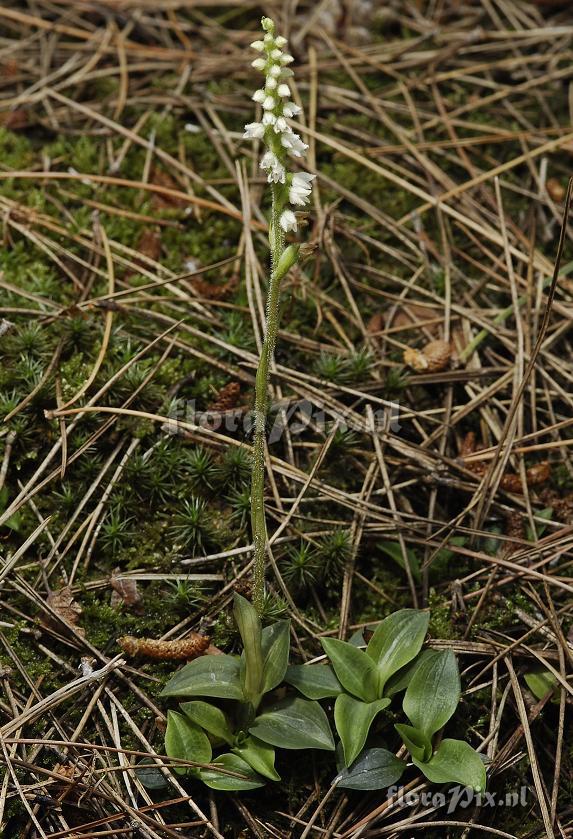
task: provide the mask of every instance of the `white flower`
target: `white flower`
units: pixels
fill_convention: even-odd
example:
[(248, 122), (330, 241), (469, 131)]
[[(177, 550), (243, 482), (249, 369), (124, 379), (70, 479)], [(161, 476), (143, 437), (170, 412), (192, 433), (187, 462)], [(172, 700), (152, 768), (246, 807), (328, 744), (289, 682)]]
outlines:
[(278, 162), (278, 158), (276, 156), (273, 151), (267, 150), (264, 155), (259, 166), (264, 169), (269, 169), (273, 167)]
[(264, 110), (270, 111), (274, 109), (276, 102), (272, 95), (267, 95), (264, 100), (262, 104)]
[(261, 53), (264, 49), (264, 42), (261, 40), (256, 40), (250, 44), (250, 47), (255, 50)]
[(271, 182), (278, 183), (285, 183), (286, 179), (286, 173), (285, 169), (283, 165), (279, 163), (278, 165), (272, 168), (269, 172), (267, 176), (267, 180), (270, 184)]
[(270, 56), (272, 59), (277, 61), (281, 59), (282, 53), (280, 49), (274, 49), (270, 52)]
[(291, 63), (294, 61), (294, 57), (292, 55), (288, 54), (284, 53), (286, 54), (282, 54), (279, 60), (281, 64), (286, 65)]
[(276, 79), (276, 78), (268, 76), (266, 80), (266, 89), (268, 90), (272, 90), (276, 89), (278, 83)]
[(291, 132), (281, 134), (281, 144), (292, 154), (297, 157), (300, 157), (301, 155), (308, 147), (301, 139), (299, 135), (291, 131)]
[(267, 126), (269, 125), (273, 125), (277, 122), (277, 118), (271, 111), (266, 111), (263, 115), (262, 120), (263, 125)]
[(293, 174), (289, 189), (289, 201), (291, 204), (304, 206), (308, 203), (312, 188), (312, 181), (317, 176), (304, 172)]
[(270, 67), (268, 71), (268, 75), (272, 77), (277, 78), (281, 75), (282, 69), (279, 65), (275, 64)]
[(256, 91), (255, 92), (252, 97), (253, 101), (260, 103), (264, 102), (266, 95), (264, 90), (260, 89)]
[(287, 124), (285, 119), (283, 117), (279, 117), (274, 124), (274, 130), (276, 133), (289, 132), (292, 131)]
[(261, 58), (258, 58), (251, 62), (251, 66), (255, 69), (260, 71), (264, 71), (266, 67), (266, 63), (265, 59)]
[(264, 137), (265, 127), (262, 123), (254, 122), (249, 124), (245, 125), (245, 132), (243, 135), (243, 139), (261, 139)]
[(269, 32), (266, 33), (264, 37), (264, 44), (268, 46), (269, 45), (274, 44), (275, 40), (273, 35)]
[(283, 48), (287, 45), (288, 41), (287, 40), (284, 36), (277, 36), (275, 40), (276, 46), (282, 49)]
[(302, 110), (299, 106), (292, 102), (289, 101), (283, 104), (283, 113), (285, 117), (290, 118), (297, 116)]
[(297, 230), (297, 220), (295, 215), (293, 211), (287, 209), (283, 211), (280, 217), (280, 225), (284, 232), (295, 231)]
[(284, 97), (289, 97), (290, 95), (290, 90), (287, 84), (280, 84), (277, 92), (279, 96)]
[(268, 181), (278, 183), (276, 182), (285, 183), (286, 179), (286, 172), (284, 166), (274, 152), (269, 150), (264, 155), (259, 166), (268, 171)]

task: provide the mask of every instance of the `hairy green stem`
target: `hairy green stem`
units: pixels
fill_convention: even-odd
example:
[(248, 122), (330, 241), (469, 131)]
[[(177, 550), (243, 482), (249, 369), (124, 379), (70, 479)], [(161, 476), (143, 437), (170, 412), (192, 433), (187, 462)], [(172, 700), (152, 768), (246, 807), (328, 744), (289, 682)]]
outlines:
[(264, 602), (264, 584), (267, 548), (267, 533), (264, 501), (266, 424), (268, 409), (268, 390), (270, 366), (273, 359), (278, 327), (281, 276), (276, 270), (281, 255), (284, 249), (284, 234), (280, 226), (281, 203), (278, 184), (272, 183), (272, 208), (269, 229), (269, 238), (271, 254), (271, 272), (267, 300), (265, 336), (256, 376), (254, 416), (254, 432), (251, 489), (251, 518), (254, 549), (253, 593), (252, 600), (257, 612), (261, 615)]

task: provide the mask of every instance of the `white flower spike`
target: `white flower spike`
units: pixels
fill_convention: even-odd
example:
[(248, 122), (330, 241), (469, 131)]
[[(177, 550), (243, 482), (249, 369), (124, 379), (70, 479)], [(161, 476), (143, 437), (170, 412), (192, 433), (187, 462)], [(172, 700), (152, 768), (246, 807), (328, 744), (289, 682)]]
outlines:
[[(292, 130), (286, 121), (300, 114), (301, 108), (290, 100), (291, 93), (289, 85), (280, 80), (293, 74), (286, 66), (294, 61), (293, 56), (283, 50), (287, 47), (287, 39), (281, 36), (275, 36), (275, 25), (271, 19), (264, 17), (262, 21), (262, 27), (265, 33), (262, 40), (256, 40), (251, 45), (254, 50), (263, 54), (252, 62), (252, 67), (265, 73), (264, 86), (253, 94), (252, 99), (262, 106), (264, 112), (260, 122), (250, 123), (245, 126), (244, 139), (263, 139), (267, 150), (261, 166), (267, 171), (268, 182), (275, 184), (287, 184), (287, 154), (300, 158), (308, 147), (297, 134)], [(291, 187), (282, 194), (282, 204), (288, 202), (301, 205), (301, 190)], [(312, 178), (306, 182), (307, 190), (305, 197), (310, 193)], [(273, 153), (272, 163), (269, 163), (269, 153)], [(295, 196), (295, 200), (291, 200), (291, 196)]]
[(261, 119), (246, 125), (244, 138), (262, 140), (265, 148), (260, 165), (271, 185), (272, 205), (269, 221), (269, 243), (271, 254), (271, 266), (264, 345), (260, 356), (255, 385), (254, 428), (251, 493), (254, 558), (253, 585), (253, 603), (260, 615), (264, 602), (267, 537), (264, 512), (265, 452), (266, 420), (268, 409), (268, 385), (279, 322), (280, 283), (299, 258), (300, 248), (298, 244), (286, 244), (285, 235), (298, 230), (297, 215), (292, 207), (303, 207), (309, 203), (314, 175), (306, 172), (292, 172), (289, 168), (289, 154), (300, 159), (308, 146), (286, 121), (300, 114), (301, 108), (290, 100), (291, 90), (284, 80), (295, 74), (288, 67), (295, 59), (286, 51), (287, 39), (275, 34), (275, 23), (269, 18), (263, 17), (261, 23), (264, 34), (261, 40), (253, 41), (252, 48), (261, 55), (251, 63), (254, 68), (264, 73), (264, 85), (251, 97), (263, 109)]

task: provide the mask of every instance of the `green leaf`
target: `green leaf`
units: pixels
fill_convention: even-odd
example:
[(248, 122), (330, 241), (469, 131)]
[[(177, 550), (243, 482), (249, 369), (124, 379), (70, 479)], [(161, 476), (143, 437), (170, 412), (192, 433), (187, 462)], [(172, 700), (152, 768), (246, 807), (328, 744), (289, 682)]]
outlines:
[(227, 655), (206, 655), (198, 658), (189, 663), (174, 674), (162, 691), (160, 695), (167, 697), (192, 696), (206, 696), (240, 700), (244, 700), (240, 679), (240, 659)]
[(356, 699), (346, 694), (341, 694), (336, 698), (334, 714), (336, 729), (342, 741), (346, 766), (351, 765), (363, 749), (371, 724), (378, 713), (390, 704), (390, 700), (386, 698), (380, 699), (373, 702), (364, 702)]
[(420, 651), (426, 634), (429, 621), (429, 613), (411, 609), (403, 609), (392, 614), (383, 620), (374, 633), (367, 647), (366, 653), (376, 665), (380, 674), (380, 695), (382, 695), (387, 680), (395, 673), (416, 657)]
[(550, 671), (546, 670), (527, 673), (524, 674), (525, 681), (529, 689), (536, 699), (542, 700), (549, 691), (553, 692), (558, 683), (556, 677)]
[[(438, 574), (442, 572), (449, 561), (455, 554), (455, 551), (447, 547), (444, 547), (436, 552), (431, 563), (431, 569)], [(462, 536), (454, 536), (448, 540), (447, 544), (456, 547), (462, 547), (467, 543), (467, 538)]]
[(201, 701), (193, 701), (180, 704), (180, 707), (184, 714), (193, 722), (214, 736), (230, 744), (234, 741), (234, 735), (227, 718), (223, 711), (216, 707), (208, 703)]
[(330, 660), (337, 677), (347, 691), (365, 702), (375, 701), (381, 695), (378, 690), (378, 674), (377, 669), (371, 658), (363, 651), (351, 644), (337, 639), (324, 638), (321, 642), (324, 649)]
[(403, 701), (403, 709), (413, 726), (418, 729), (429, 738), (447, 723), (455, 711), (460, 699), (460, 680), (455, 654), (450, 650), (445, 651), (433, 651), (433, 655), (427, 656), (417, 669), (408, 686)]
[(291, 665), (286, 670), (285, 681), (294, 687), (307, 698), (317, 700), (337, 696), (344, 691), (331, 666), (315, 664), (316, 665)]
[[(202, 729), (182, 714), (172, 711), (168, 711), (167, 726), (165, 737), (165, 749), (168, 756), (175, 760), (194, 761), (198, 763), (209, 763), (212, 755), (211, 745), (207, 736)], [(181, 775), (187, 774), (192, 767), (174, 766), (174, 772)]]
[(238, 745), (233, 748), (233, 752), (244, 760), (257, 772), (261, 775), (272, 780), (278, 781), (280, 778), (274, 767), (275, 755), (275, 751), (272, 746), (252, 736), (248, 736)]
[(288, 749), (300, 749), (313, 748), (325, 750), (334, 750), (334, 742), (326, 714), (318, 703), (297, 697), (289, 698), (277, 703), (268, 710), (258, 716), (250, 727), (249, 732), (270, 745)]
[(244, 650), (241, 659), (241, 680), (245, 699), (256, 708), (262, 695), (263, 675), (262, 633), (259, 617), (253, 605), (239, 594), (234, 593), (234, 615), (243, 643)]
[(466, 742), (453, 739), (445, 739), (440, 744), (437, 750), (428, 762), (421, 762), (413, 757), (413, 762), (432, 783), (454, 783), (473, 788), (477, 792), (484, 791), (486, 784), (486, 773), (484, 764), (478, 753)]
[(364, 638), (364, 629), (357, 629), (351, 636), (348, 640), (348, 644), (349, 643), (356, 647), (365, 648), (366, 646), (366, 642)]
[[(536, 522), (536, 529), (537, 535), (535, 538), (535, 534), (529, 524), (526, 531), (526, 540), (530, 542), (534, 542), (536, 538), (538, 539), (542, 536), (546, 529), (546, 525), (540, 524)], [(548, 521), (551, 521), (553, 513), (553, 507), (549, 507), (535, 512), (535, 518), (541, 518)]]
[(339, 787), (357, 790), (378, 790), (383, 789), (397, 782), (402, 775), (406, 767), (406, 763), (396, 758), (394, 754), (382, 748), (366, 749), (355, 762), (348, 768), (344, 768), (336, 777), (333, 782)]
[(282, 620), (262, 630), (263, 678), (263, 693), (270, 691), (279, 685), (284, 679), (288, 664), (290, 644), (290, 621)]
[(430, 738), (425, 735), (417, 729), (412, 726), (404, 724), (396, 724), (395, 727), (412, 757), (422, 761), (429, 759), (432, 753), (432, 744)]
[[(406, 570), (406, 566), (400, 545), (394, 542), (386, 541), (377, 543), (378, 547), (391, 558), (404, 570)], [(421, 580), (421, 573), (418, 558), (413, 550), (406, 549), (409, 564), (413, 579), (417, 582)]]
[(390, 697), (406, 689), (414, 674), (424, 660), (433, 654), (432, 650), (426, 649), (421, 651), (415, 659), (402, 668), (390, 678), (386, 684), (385, 690), (385, 694)]
[(169, 786), (167, 779), (159, 767), (154, 763), (144, 758), (135, 766), (135, 774), (141, 783), (146, 789), (155, 790), (164, 789)]
[(236, 773), (242, 777), (215, 771), (217, 769), (201, 769), (200, 774), (201, 780), (209, 787), (217, 790), (232, 791), (252, 790), (264, 786), (264, 779), (257, 775), (248, 763), (236, 754), (227, 753), (218, 757), (212, 764), (230, 772)]

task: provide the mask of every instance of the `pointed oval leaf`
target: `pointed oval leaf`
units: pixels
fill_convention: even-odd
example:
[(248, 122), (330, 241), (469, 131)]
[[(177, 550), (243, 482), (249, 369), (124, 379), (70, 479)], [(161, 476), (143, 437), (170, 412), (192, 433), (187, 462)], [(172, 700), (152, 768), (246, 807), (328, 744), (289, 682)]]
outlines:
[(380, 697), (378, 689), (378, 674), (376, 666), (366, 653), (349, 643), (337, 639), (325, 638), (320, 642), (329, 658), (337, 677), (345, 689), (351, 694), (366, 702), (374, 701)]
[(556, 677), (550, 671), (546, 670), (525, 673), (524, 678), (527, 686), (537, 700), (542, 700), (549, 691), (553, 692), (558, 684)]
[(163, 689), (160, 695), (166, 697), (206, 696), (240, 700), (244, 699), (240, 681), (240, 662), (238, 658), (228, 655), (206, 655), (192, 661), (176, 672)]
[(362, 648), (366, 648), (366, 642), (364, 638), (364, 629), (359, 629), (352, 634), (348, 640), (348, 644), (349, 643), (356, 647)]
[(413, 726), (430, 738), (451, 718), (459, 702), (461, 689), (457, 663), (454, 653), (450, 650), (445, 651), (432, 651), (433, 655), (427, 657), (417, 669), (408, 686), (403, 701), (403, 709)]
[(316, 665), (291, 665), (286, 670), (285, 681), (309, 699), (316, 700), (337, 696), (344, 691), (332, 668), (328, 665), (314, 664)]
[(257, 775), (248, 763), (236, 754), (227, 753), (220, 756), (213, 762), (212, 766), (222, 768), (223, 772), (219, 772), (215, 769), (201, 769), (200, 774), (201, 780), (209, 787), (217, 790), (236, 791), (252, 790), (264, 786), (264, 779)]
[(380, 748), (372, 748), (365, 750), (351, 766), (342, 770), (333, 781), (339, 787), (357, 790), (378, 790), (383, 789), (397, 782), (402, 775), (406, 767), (406, 763), (400, 760), (390, 751)]
[(335, 747), (334, 742), (326, 714), (318, 703), (297, 697), (289, 698), (277, 703), (268, 710), (258, 716), (250, 727), (249, 732), (270, 745), (288, 749), (300, 749), (313, 748), (332, 751)]
[(158, 765), (146, 758), (142, 758), (135, 767), (135, 773), (138, 779), (146, 789), (155, 790), (165, 789), (169, 786), (169, 782)]
[(478, 792), (484, 792), (486, 785), (486, 772), (484, 764), (479, 754), (467, 742), (451, 739), (445, 739), (440, 744), (437, 750), (428, 762), (423, 762), (413, 759), (414, 763), (432, 783), (454, 783), (469, 787)]
[(262, 630), (263, 678), (263, 693), (269, 692), (279, 685), (284, 679), (288, 664), (290, 644), (290, 620), (282, 620)]
[[(175, 760), (195, 761), (199, 763), (209, 763), (212, 755), (211, 745), (207, 736), (202, 729), (182, 714), (172, 711), (168, 711), (167, 727), (165, 735), (165, 749), (168, 756)], [(180, 766), (174, 766), (173, 769), (177, 774), (186, 775), (192, 767)]]
[[(400, 545), (394, 542), (386, 541), (378, 543), (378, 547), (398, 564), (402, 569), (406, 570), (406, 565)], [(409, 565), (414, 581), (419, 582), (421, 578), (421, 574), (419, 562), (415, 552), (410, 549), (406, 550)]]
[(257, 772), (264, 777), (277, 781), (281, 779), (276, 771), (274, 766), (275, 756), (275, 749), (270, 745), (253, 736), (248, 736), (240, 746), (233, 747), (233, 753), (236, 754), (244, 760)]
[(241, 676), (243, 691), (246, 700), (252, 703), (255, 708), (258, 704), (262, 695), (263, 673), (263, 658), (261, 641), (262, 633), (260, 620), (254, 606), (247, 600), (235, 592), (233, 610), (235, 619), (243, 642), (243, 651), (241, 667)]
[(429, 620), (429, 613), (411, 609), (404, 609), (393, 613), (383, 620), (374, 633), (367, 647), (366, 653), (376, 665), (380, 674), (380, 687), (381, 695), (387, 681), (391, 676), (417, 656), (422, 646), (427, 631)]
[(423, 661), (430, 656), (432, 656), (434, 651), (429, 649), (423, 649), (416, 658), (403, 667), (387, 681), (384, 692), (387, 696), (391, 697), (400, 692), (406, 689), (414, 674)]
[(405, 724), (396, 724), (395, 727), (412, 757), (422, 761), (429, 759), (432, 753), (432, 747), (431, 740), (416, 728)]
[(210, 704), (199, 700), (189, 702), (181, 703), (180, 707), (184, 714), (193, 722), (214, 736), (230, 744), (234, 741), (234, 735), (227, 718), (222, 710)]
[(362, 750), (369, 732), (372, 723), (377, 714), (390, 704), (390, 700), (385, 698), (368, 703), (358, 700), (347, 694), (341, 694), (336, 700), (334, 712), (335, 724), (343, 746), (345, 763), (347, 767), (354, 762)]

